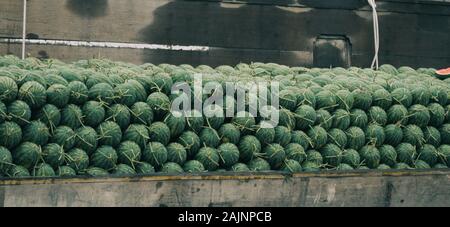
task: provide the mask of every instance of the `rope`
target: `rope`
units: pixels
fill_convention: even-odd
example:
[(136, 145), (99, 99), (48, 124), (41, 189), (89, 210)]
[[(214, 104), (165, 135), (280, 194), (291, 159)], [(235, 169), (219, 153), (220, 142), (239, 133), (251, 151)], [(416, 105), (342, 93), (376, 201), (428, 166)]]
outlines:
[(375, 52), (371, 67), (373, 70), (374, 68), (378, 70), (379, 66), (378, 56), (379, 48), (379, 28), (378, 17), (376, 9), (376, 4), (375, 0), (368, 0), (369, 5), (372, 7), (373, 19), (374, 36), (374, 40)]
[(27, 11), (27, 0), (23, 0), (23, 23), (22, 44), (22, 59), (25, 59), (25, 55), (26, 41), (26, 29)]

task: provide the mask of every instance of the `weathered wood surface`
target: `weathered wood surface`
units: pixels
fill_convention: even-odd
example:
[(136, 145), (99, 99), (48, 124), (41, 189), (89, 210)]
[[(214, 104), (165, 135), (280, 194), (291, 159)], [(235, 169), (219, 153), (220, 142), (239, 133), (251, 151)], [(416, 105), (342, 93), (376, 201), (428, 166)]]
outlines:
[(123, 178), (76, 179), (18, 180), (0, 180), (0, 206), (122, 206), (234, 206), (288, 206), (325, 207), (354, 206), (450, 206), (450, 171), (446, 170), (424, 171), (392, 171), (382, 172), (378, 171), (338, 173), (329, 172), (314, 174), (303, 173), (290, 176), (273, 173), (252, 175), (246, 174), (228, 174), (216, 175), (206, 174), (191, 176), (154, 176)]
[[(27, 33), (32, 33), (43, 39), (77, 40), (186, 45), (202, 45), (225, 49), (247, 49), (247, 55), (234, 50), (219, 60), (206, 60), (217, 65), (240, 61), (248, 62), (260, 60), (268, 50), (271, 54), (266, 61), (295, 65), (313, 66), (312, 54), (314, 41), (320, 34), (331, 34), (346, 35), (351, 41), (353, 51), (352, 60), (355, 66), (367, 67), (373, 55), (372, 12), (365, 1), (346, 1), (345, 5), (322, 0), (299, 0), (263, 1), (254, 0), (229, 3), (232, 1), (134, 0), (29, 0)], [(419, 67), (445, 67), (450, 61), (450, 4), (444, 2), (428, 1), (389, 1), (377, 1), (379, 5), (381, 44), (380, 62), (391, 63), (397, 66), (408, 65)], [(0, 0), (0, 37), (19, 37), (21, 33), (21, 1)], [(163, 59), (168, 59), (167, 63), (189, 63), (196, 65), (205, 63), (203, 57), (181, 57), (172, 55), (184, 54), (167, 52), (160, 53)], [(126, 61), (148, 62), (154, 60), (145, 53), (130, 58), (119, 54), (117, 58), (113, 51), (106, 57)], [(309, 55), (291, 55), (287, 60), (276, 55), (280, 51), (298, 51)], [(89, 51), (81, 50), (76, 59), (91, 57)], [(76, 58), (66, 54), (64, 60), (71, 60)], [(53, 47), (40, 47), (45, 50)], [(33, 54), (31, 50), (26, 51)]]

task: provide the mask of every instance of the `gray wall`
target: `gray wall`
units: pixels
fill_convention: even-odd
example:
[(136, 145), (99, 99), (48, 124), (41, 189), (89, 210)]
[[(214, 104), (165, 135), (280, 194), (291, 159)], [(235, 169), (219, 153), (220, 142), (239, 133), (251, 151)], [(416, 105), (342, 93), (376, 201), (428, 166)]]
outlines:
[[(205, 52), (183, 52), (179, 51), (91, 48), (33, 45), (28, 46), (27, 51), (31, 56), (47, 56), (71, 61), (84, 58), (103, 57), (137, 63), (149, 62), (158, 63), (166, 62), (176, 64), (182, 63), (219, 65), (253, 61), (274, 62), (290, 65), (313, 66), (314, 40), (322, 34), (346, 35), (352, 44), (352, 64), (367, 68), (373, 56), (372, 13), (365, 0), (332, 1), (328, 0), (249, 0), (238, 3), (233, 1), (179, 0), (38, 0), (28, 0), (28, 34), (43, 39), (103, 41), (116, 42), (210, 46), (212, 50)], [(450, 60), (450, 5), (447, 1), (379, 0), (381, 45), (381, 63), (391, 63), (397, 66), (406, 65), (417, 67), (447, 67)], [(0, 0), (0, 37), (21, 37), (22, 1)], [(12, 53), (19, 55), (21, 45), (2, 43), (0, 47), (0, 54)]]
[(203, 207), (214, 206), (264, 206), (287, 207), (302, 206), (310, 207), (371, 206), (389, 207), (408, 206), (450, 206), (450, 170), (428, 170), (422, 171), (410, 170), (408, 171), (379, 171), (338, 173), (334, 172), (312, 173), (304, 173), (293, 175), (282, 175), (278, 173), (242, 174), (225, 174), (217, 175), (205, 174), (193, 176), (156, 176), (121, 178), (76, 179), (12, 180), (0, 180), (0, 207), (31, 206), (173, 206), (199, 206)]

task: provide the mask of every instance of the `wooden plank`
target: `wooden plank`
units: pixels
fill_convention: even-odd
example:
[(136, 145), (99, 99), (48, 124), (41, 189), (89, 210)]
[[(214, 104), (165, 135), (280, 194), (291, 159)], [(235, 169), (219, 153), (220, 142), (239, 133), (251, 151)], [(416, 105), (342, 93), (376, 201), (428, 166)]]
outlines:
[(155, 176), (124, 178), (101, 178), (48, 180), (21, 180), (11, 181), (6, 184), (0, 184), (0, 192), (4, 191), (3, 206), (15, 206), (199, 206), (203, 207), (212, 206), (268, 206), (305, 206), (309, 207), (366, 206), (450, 206), (450, 175), (448, 171), (428, 171), (376, 171), (339, 173), (335, 172), (313, 173), (304, 173), (287, 176), (278, 173), (248, 174), (244, 173), (235, 175), (229, 174), (218, 175), (208, 174), (172, 176)]

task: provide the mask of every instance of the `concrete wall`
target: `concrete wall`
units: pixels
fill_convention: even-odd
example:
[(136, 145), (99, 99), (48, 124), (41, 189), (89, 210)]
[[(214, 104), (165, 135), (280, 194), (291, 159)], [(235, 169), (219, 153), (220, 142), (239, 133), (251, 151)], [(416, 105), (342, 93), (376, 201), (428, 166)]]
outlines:
[(450, 170), (431, 170), (415, 171), (378, 171), (338, 173), (334, 172), (314, 173), (305, 173), (293, 175), (282, 175), (278, 173), (252, 174), (229, 174), (215, 175), (205, 174), (193, 176), (156, 176), (121, 178), (78, 179), (10, 180), (0, 180), (0, 207), (23, 206), (165, 206), (173, 207), (196, 206), (206, 207), (211, 206), (231, 207), (238, 206), (267, 206), (284, 207), (305, 206), (309, 207), (370, 206), (390, 207), (407, 206), (450, 206)]
[[(137, 63), (149, 62), (181, 64), (181, 63), (217, 65), (259, 61), (266, 62), (276, 62), (289, 65), (313, 66), (313, 58), (314, 42), (319, 35), (325, 34), (342, 35), (348, 37), (352, 45), (351, 63), (355, 66), (368, 67), (373, 56), (372, 11), (365, 0), (330, 1), (326, 0), (249, 0), (240, 1), (224, 0), (88, 0), (28, 0), (28, 27), (27, 32), (31, 38), (66, 40), (77, 40), (180, 45), (196, 45), (212, 47), (208, 52), (191, 52), (164, 50), (118, 49), (38, 45), (34, 44), (27, 47), (27, 52), (30, 56), (59, 58), (68, 61), (72, 61), (85, 58), (102, 57)], [(378, 0), (378, 6), (380, 21), (381, 47), (380, 59), (381, 63), (391, 63), (397, 66), (406, 65), (417, 67), (447, 67), (450, 60), (450, 4), (446, 1)], [(0, 37), (15, 38), (22, 36), (22, 1), (0, 0)], [(0, 54), (12, 53), (20, 55), (20, 45), (4, 41), (0, 46)]]

